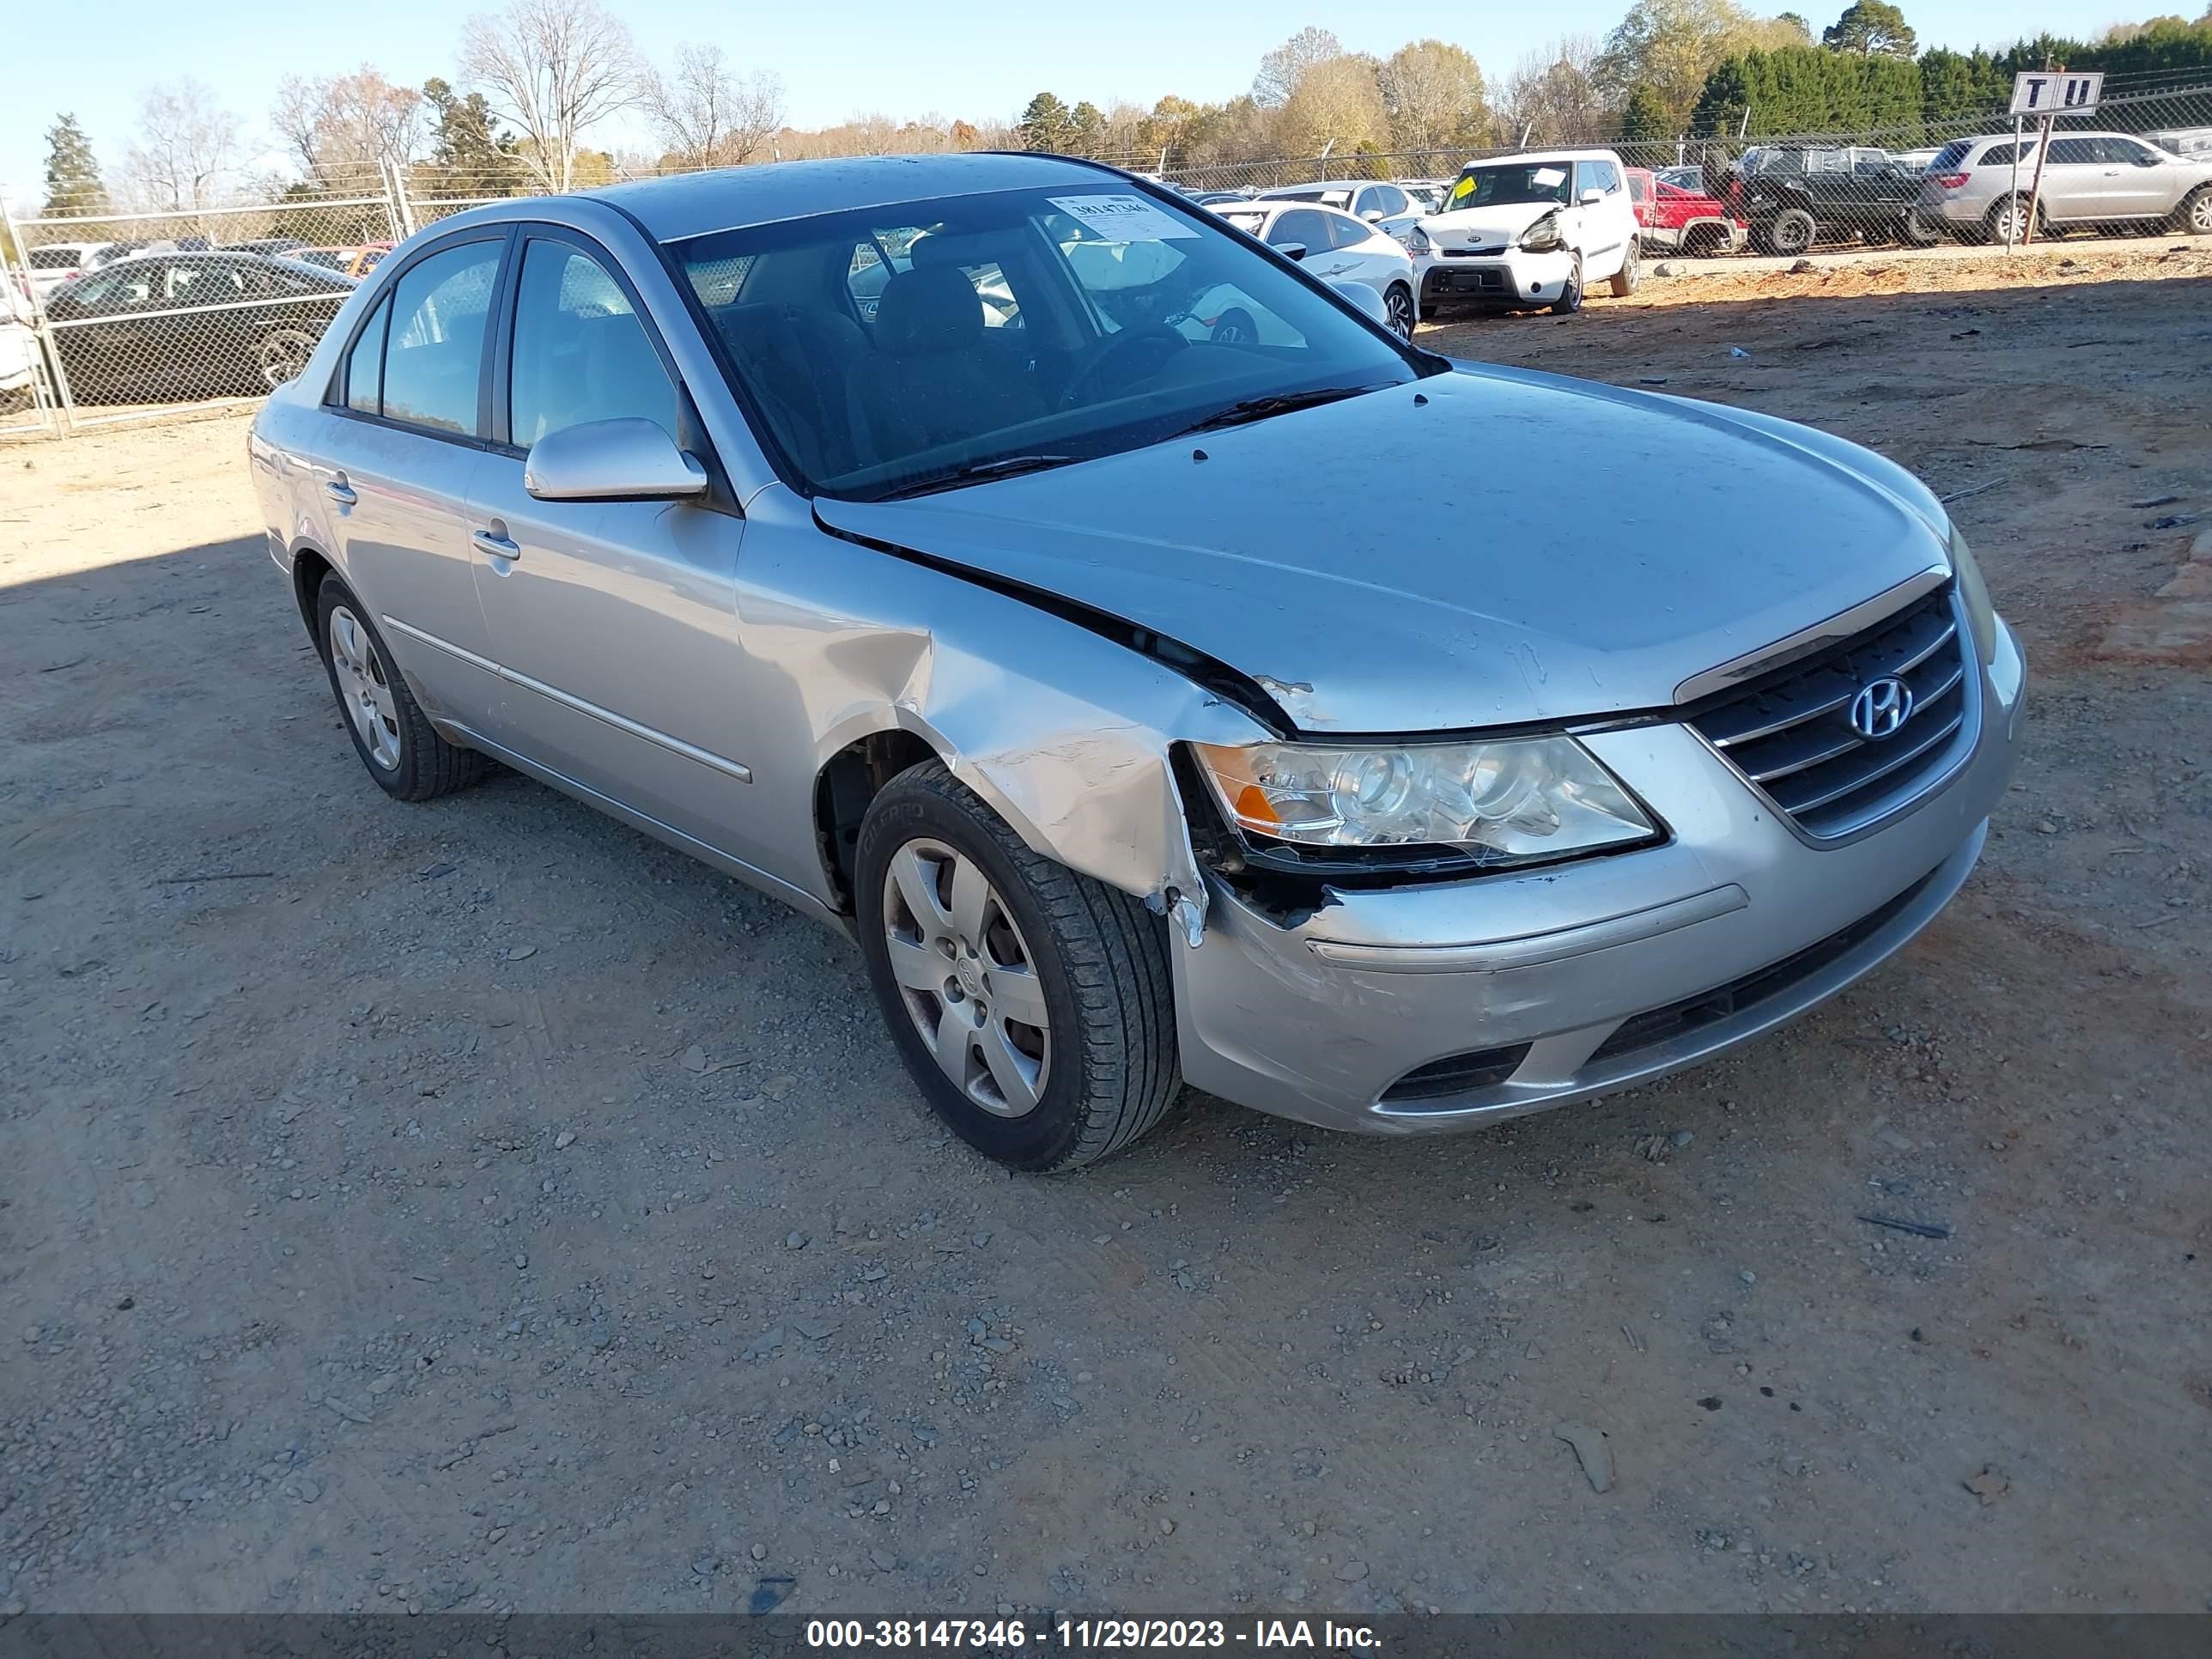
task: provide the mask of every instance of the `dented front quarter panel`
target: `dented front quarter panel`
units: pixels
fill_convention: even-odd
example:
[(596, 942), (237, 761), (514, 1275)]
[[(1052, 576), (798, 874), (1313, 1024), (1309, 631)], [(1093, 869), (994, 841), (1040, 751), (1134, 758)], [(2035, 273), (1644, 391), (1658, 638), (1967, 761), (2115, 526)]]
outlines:
[(815, 781), (835, 756), (870, 734), (897, 729), (918, 735), (1037, 853), (1174, 915), (1187, 938), (1195, 935), (1206, 898), (1170, 756), (1176, 740), (1249, 744), (1269, 735), (1251, 714), (1212, 695), (1168, 665), (1025, 601), (882, 548), (827, 535), (816, 526), (808, 501), (774, 485), (747, 503), (749, 526), (735, 599), (746, 651), (742, 691), (760, 747), (748, 756), (762, 822), (750, 839), (787, 866), (769, 872), (834, 905), (838, 900), (816, 841)]

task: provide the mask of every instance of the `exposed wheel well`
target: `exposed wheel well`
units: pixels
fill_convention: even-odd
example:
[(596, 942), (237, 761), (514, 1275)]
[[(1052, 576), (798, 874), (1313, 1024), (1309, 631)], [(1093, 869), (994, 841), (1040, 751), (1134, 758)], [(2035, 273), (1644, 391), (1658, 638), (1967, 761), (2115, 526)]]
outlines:
[(318, 597), (322, 583), (332, 568), (329, 562), (312, 548), (303, 548), (294, 556), (292, 575), (296, 603), (303, 623), (312, 637), (316, 635)]
[(1733, 240), (1728, 229), (1716, 222), (1707, 221), (1690, 224), (1683, 233), (1682, 246), (1685, 253), (1692, 257), (1711, 257), (1728, 249)]
[(817, 844), (837, 908), (848, 915), (854, 910), (854, 861), (860, 825), (874, 798), (892, 778), (916, 765), (941, 758), (926, 739), (910, 732), (896, 728), (872, 733), (841, 749), (822, 769), (816, 783), (814, 809)]

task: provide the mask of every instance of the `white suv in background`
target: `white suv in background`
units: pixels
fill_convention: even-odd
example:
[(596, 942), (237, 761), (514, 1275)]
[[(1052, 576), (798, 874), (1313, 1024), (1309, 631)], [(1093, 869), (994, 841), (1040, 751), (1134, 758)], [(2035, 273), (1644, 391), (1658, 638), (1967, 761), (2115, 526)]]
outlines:
[(1549, 308), (1565, 313), (1579, 309), (1589, 286), (1605, 281), (1617, 296), (1632, 293), (1640, 280), (1637, 222), (1622, 161), (1612, 150), (1579, 149), (1522, 154), (1469, 164), (1453, 184), (1441, 212), (1422, 220), (1404, 239), (1419, 276), (1418, 301), (1423, 316), (1455, 303), (1503, 310)]
[[(2036, 203), (2037, 228), (2124, 223), (2158, 230), (2168, 226), (2196, 234), (2212, 234), (2212, 155), (2182, 157), (2129, 134), (2094, 131), (2056, 133), (2043, 164), (2039, 198)], [(2020, 144), (2005, 136), (1954, 141), (1940, 149), (1927, 170), (1917, 211), (1923, 222), (1938, 223), (1970, 240), (2008, 240), (2024, 234), (2034, 188), (2039, 139), (2031, 136)]]

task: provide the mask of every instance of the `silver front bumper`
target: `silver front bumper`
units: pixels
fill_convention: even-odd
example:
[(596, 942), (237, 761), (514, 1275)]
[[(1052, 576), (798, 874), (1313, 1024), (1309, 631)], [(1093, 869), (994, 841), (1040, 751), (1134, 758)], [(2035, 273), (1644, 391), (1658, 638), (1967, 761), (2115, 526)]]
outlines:
[[(1237, 1103), (1325, 1127), (1385, 1133), (1436, 1133), (1475, 1126), (1637, 1085), (1736, 1045), (1826, 1000), (1881, 963), (1931, 921), (1968, 877), (2014, 767), (2026, 666), (2011, 629), (1999, 623), (1994, 660), (1980, 666), (1972, 715), (1955, 766), (1905, 810), (1856, 839), (1820, 843), (1799, 833), (1686, 726), (1653, 726), (1589, 735), (1585, 744), (1657, 811), (1671, 838), (1650, 850), (1485, 880), (1344, 893), (1304, 918), (1273, 919), (1216, 882), (1201, 943), (1174, 949), (1182, 1073), (1191, 1085)], [(1385, 1098), (1407, 1074), (1449, 1057), (1500, 1050), (1514, 1063), (1495, 1080), (1415, 1098)], [(1654, 1015), (1722, 988), (1742, 993), (1688, 1026)]]

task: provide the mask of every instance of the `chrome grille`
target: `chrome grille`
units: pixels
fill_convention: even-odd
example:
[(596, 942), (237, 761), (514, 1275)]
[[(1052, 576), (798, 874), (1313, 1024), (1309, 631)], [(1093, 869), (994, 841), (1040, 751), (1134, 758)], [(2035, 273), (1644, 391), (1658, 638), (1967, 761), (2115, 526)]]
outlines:
[[(1844, 835), (1902, 804), (1943, 769), (1970, 708), (1967, 671), (1951, 587), (1946, 586), (1861, 634), (1748, 686), (1708, 701), (1691, 713), (1691, 723), (1717, 750), (1808, 832), (1821, 837)], [(1850, 706), (1863, 688), (1886, 677), (1901, 680), (1913, 693), (1911, 714), (1890, 737), (1863, 738), (1850, 724)]]

